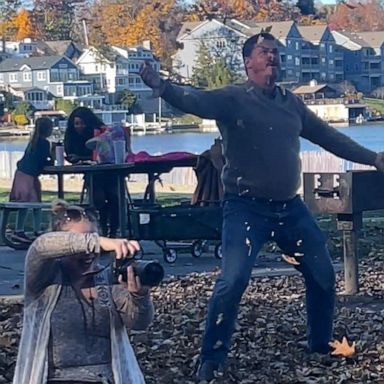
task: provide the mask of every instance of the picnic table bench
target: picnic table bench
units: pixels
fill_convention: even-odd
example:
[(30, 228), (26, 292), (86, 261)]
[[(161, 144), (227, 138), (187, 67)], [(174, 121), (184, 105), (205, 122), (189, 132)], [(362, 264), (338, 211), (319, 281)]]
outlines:
[(12, 233), (8, 232), (9, 224), (9, 219), (11, 212), (17, 212), (22, 209), (32, 210), (33, 209), (42, 209), (51, 210), (51, 203), (44, 202), (38, 203), (40, 202), (0, 202), (0, 238), (2, 243), (14, 249), (19, 250), (23, 250), (28, 248), (29, 244), (26, 242), (19, 242), (12, 240)]

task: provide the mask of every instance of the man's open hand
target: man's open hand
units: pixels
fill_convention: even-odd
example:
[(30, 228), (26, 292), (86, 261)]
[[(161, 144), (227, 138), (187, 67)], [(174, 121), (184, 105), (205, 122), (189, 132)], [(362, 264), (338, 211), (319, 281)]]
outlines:
[(144, 83), (149, 87), (153, 89), (159, 89), (162, 87), (163, 81), (160, 76), (158, 72), (154, 70), (147, 60), (143, 65), (140, 71), (140, 75)]

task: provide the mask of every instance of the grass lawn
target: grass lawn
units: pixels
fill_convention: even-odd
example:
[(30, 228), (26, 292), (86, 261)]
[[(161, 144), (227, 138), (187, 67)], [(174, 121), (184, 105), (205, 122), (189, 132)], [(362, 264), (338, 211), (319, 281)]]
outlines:
[(365, 103), (371, 108), (376, 110), (383, 114), (384, 114), (384, 100), (378, 99), (370, 99), (364, 98), (363, 101)]
[[(157, 193), (157, 199), (158, 203), (163, 206), (170, 206), (178, 203), (182, 201), (190, 201), (192, 195), (187, 193)], [(57, 197), (56, 193), (51, 191), (43, 191), (43, 201), (49, 202), (55, 200)], [(79, 193), (66, 193), (65, 197), (66, 201), (70, 202), (75, 204), (79, 202)], [(50, 215), (48, 211), (44, 211), (43, 214), (42, 230), (47, 230), (49, 226), (50, 220)], [(0, 202), (8, 201), (9, 197), (9, 189), (0, 188)], [(32, 231), (32, 216), (30, 212), (27, 217), (26, 224), (26, 231)], [(16, 213), (11, 213), (9, 225), (10, 229), (13, 229), (16, 217)], [(133, 194), (131, 198), (136, 199), (142, 198), (142, 194)]]

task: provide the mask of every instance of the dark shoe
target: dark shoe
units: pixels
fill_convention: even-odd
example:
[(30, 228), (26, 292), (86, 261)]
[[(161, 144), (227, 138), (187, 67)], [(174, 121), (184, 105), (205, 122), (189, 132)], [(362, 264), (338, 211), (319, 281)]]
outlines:
[(222, 365), (218, 363), (211, 361), (205, 361), (200, 364), (197, 370), (196, 377), (197, 382), (209, 382), (217, 377), (221, 374), (222, 374), (224, 370)]
[(31, 243), (33, 240), (27, 236), (24, 232), (15, 232), (11, 237), (12, 240), (15, 241), (23, 243)]

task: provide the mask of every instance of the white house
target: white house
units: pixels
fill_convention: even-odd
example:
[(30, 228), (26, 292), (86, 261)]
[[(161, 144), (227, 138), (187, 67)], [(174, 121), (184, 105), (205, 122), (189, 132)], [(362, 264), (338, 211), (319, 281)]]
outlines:
[(125, 48), (114, 46), (113, 45), (107, 53), (101, 53), (93, 47), (86, 49), (76, 62), (84, 78), (94, 83), (98, 91), (105, 94), (107, 103), (112, 104), (116, 103), (119, 97), (119, 93), (128, 89), (136, 95), (137, 101), (145, 112), (157, 112), (159, 109), (159, 100), (151, 98), (152, 90), (143, 83), (139, 73), (141, 67), (145, 61), (149, 62), (155, 70), (160, 71), (160, 63), (151, 50), (149, 42), (144, 42), (143, 45)]
[(247, 35), (245, 31), (248, 27), (234, 21), (224, 23), (215, 19), (195, 22), (188, 22), (184, 23), (177, 37), (177, 42), (178, 50), (173, 57), (173, 69), (181, 78), (190, 79), (193, 74), (193, 70), (196, 65), (196, 60), (201, 43), (204, 43), (212, 53), (230, 58), (234, 66), (243, 67), (241, 53), (241, 49), (238, 48), (240, 43), (246, 39)]
[[(29, 38), (26, 38), (21, 41), (5, 41), (5, 49), (4, 53), (10, 55), (7, 57), (14, 57), (12, 58), (23, 57), (27, 57), (31, 55), (32, 54), (36, 53), (37, 47), (37, 43), (33, 41)], [(3, 49), (3, 44), (0, 44), (0, 52), (3, 52), (4, 48)]]
[(100, 53), (96, 48), (91, 47), (84, 50), (83, 54), (79, 58), (76, 63), (79, 67), (84, 78), (94, 83), (96, 90), (112, 95), (127, 88), (128, 84), (128, 60), (116, 51), (112, 50), (108, 53)]

